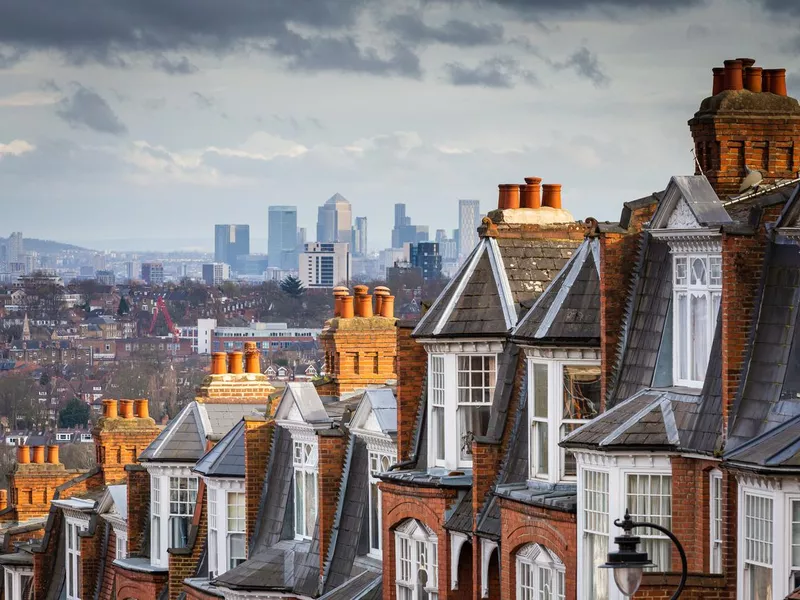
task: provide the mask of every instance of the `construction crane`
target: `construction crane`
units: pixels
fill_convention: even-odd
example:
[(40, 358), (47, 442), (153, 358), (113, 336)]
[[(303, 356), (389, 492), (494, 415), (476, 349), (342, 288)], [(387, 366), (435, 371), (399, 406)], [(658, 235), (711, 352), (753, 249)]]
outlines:
[(148, 334), (149, 335), (153, 334), (158, 317), (159, 312), (163, 314), (168, 329), (173, 336), (175, 342), (179, 342), (179, 331), (175, 326), (170, 316), (165, 302), (163, 296), (159, 296), (157, 299), (156, 304)]

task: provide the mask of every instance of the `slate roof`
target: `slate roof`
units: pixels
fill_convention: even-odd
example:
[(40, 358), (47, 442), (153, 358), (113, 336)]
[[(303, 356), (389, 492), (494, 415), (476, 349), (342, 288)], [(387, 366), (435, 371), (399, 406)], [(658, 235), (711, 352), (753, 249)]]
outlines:
[(370, 389), (365, 391), (362, 402), (367, 402), (383, 433), (389, 435), (396, 435), (397, 431), (397, 402), (393, 391), (389, 388), (382, 388), (378, 389)]
[(244, 419), (232, 429), (207, 453), (199, 460), (193, 469), (197, 473), (209, 477), (224, 477), (245, 478)]
[(731, 223), (732, 220), (710, 183), (704, 175), (695, 175), (693, 176), (673, 176), (664, 192), (663, 199), (652, 219), (650, 226), (654, 229), (665, 227), (668, 219), (679, 202), (684, 201), (700, 227), (706, 227)]
[(520, 316), (531, 306), (569, 259), (578, 245), (578, 241), (541, 239), (497, 238), (481, 238), (473, 252), (429, 310), (422, 318), (413, 333), (415, 337), (505, 336), (516, 324)]
[(188, 404), (164, 429), (150, 445), (141, 453), (139, 460), (149, 462), (186, 462), (195, 463), (205, 454), (207, 435), (224, 435), (229, 431), (246, 415), (259, 414), (257, 405), (251, 404), (212, 404), (193, 401)]
[(586, 239), (578, 248), (570, 260), (556, 277), (515, 329), (513, 334), (520, 342), (543, 344), (562, 344), (599, 345), (600, 337), (599, 239)]
[(369, 571), (365, 571), (343, 584), (320, 597), (320, 600), (379, 600), (381, 597), (381, 590), (382, 580), (381, 573), (377, 573)]
[(445, 529), (471, 534), (473, 529), (472, 488), (461, 497), (461, 498), (450, 516), (446, 521), (444, 525)]
[(759, 467), (759, 470), (768, 470), (775, 469), (800, 471), (800, 421), (800, 415), (788, 420), (782, 424), (729, 452), (725, 456), (726, 461), (734, 463), (743, 463), (753, 466)]
[(328, 413), (313, 383), (309, 382), (292, 382), (287, 384), (280, 402), (276, 415), (276, 419), (286, 419), (292, 406), (296, 406), (300, 413), (303, 419), (307, 423), (321, 423), (330, 422), (331, 418)]

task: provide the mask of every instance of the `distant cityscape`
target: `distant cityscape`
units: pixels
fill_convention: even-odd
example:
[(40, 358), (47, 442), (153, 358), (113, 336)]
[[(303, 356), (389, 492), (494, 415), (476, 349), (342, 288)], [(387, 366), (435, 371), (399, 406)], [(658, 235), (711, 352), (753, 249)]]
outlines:
[(298, 226), (298, 207), (293, 205), (272, 205), (268, 207), (268, 238), (265, 253), (251, 246), (250, 224), (214, 224), (214, 253), (178, 251), (166, 253), (162, 252), (97, 251), (49, 241), (24, 240), (22, 231), (12, 232), (7, 239), (0, 238), (0, 283), (11, 284), (35, 273), (49, 275), (60, 283), (93, 279), (104, 285), (141, 281), (149, 285), (157, 286), (186, 279), (202, 281), (211, 286), (218, 286), (227, 281), (249, 282), (282, 281), (289, 277), (296, 277), (306, 289), (329, 288), (354, 281), (376, 281), (409, 274), (427, 282), (449, 278), (477, 243), (477, 231), (481, 217), (480, 200), (460, 199), (457, 205), (457, 227), (451, 231), (437, 229), (431, 239), (430, 226), (414, 223), (404, 203), (395, 204), (390, 247), (380, 249), (370, 246), (367, 216), (355, 216), (351, 203), (338, 192), (317, 208), (316, 239), (309, 239), (307, 228)]

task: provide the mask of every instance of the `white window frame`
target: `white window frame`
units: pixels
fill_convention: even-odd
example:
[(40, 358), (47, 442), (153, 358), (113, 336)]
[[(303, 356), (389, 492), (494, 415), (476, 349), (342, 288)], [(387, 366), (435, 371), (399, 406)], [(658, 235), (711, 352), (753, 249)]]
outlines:
[[(722, 261), (720, 253), (712, 252), (701, 253), (672, 251), (673, 315), (673, 379), (676, 385), (691, 387), (702, 387), (707, 369), (721, 299), (722, 285)], [(707, 297), (707, 308), (705, 332), (708, 355), (703, 371), (697, 378), (693, 378), (691, 373), (695, 350), (694, 346), (691, 342), (691, 301), (692, 297)], [(694, 282), (692, 265), (695, 260), (702, 260), (706, 270), (706, 283)], [(680, 341), (683, 333), (686, 339), (686, 351), (687, 377), (681, 377), (681, 362), (684, 356)], [(679, 300), (682, 296), (686, 296), (686, 325), (680, 322)], [(714, 277), (712, 271), (718, 268), (718, 276)], [(686, 267), (681, 277), (680, 265)]]
[[(226, 495), (226, 530), (227, 566), (228, 570), (233, 569), (246, 560), (247, 556), (246, 539), (246, 499), (244, 491), (228, 491)], [(234, 541), (240, 541), (242, 550), (240, 556), (234, 556)]]
[[(529, 467), (529, 480), (542, 480), (554, 483), (560, 481), (575, 481), (577, 476), (577, 464), (575, 476), (565, 474), (567, 451), (559, 446), (559, 442), (571, 431), (563, 430), (568, 426), (575, 428), (589, 421), (591, 419), (564, 419), (564, 398), (563, 381), (565, 367), (600, 367), (600, 361), (596, 359), (577, 358), (573, 359), (565, 358), (559, 359), (529, 358), (527, 371), (528, 385)], [(547, 382), (546, 416), (536, 416), (536, 367), (545, 367)], [(543, 428), (547, 437), (547, 461), (541, 459), (539, 447), (536, 441), (536, 432)], [(546, 473), (539, 468), (546, 465)], [(599, 405), (596, 414), (600, 413)]]
[[(462, 412), (472, 407), (486, 406), (490, 409), (492, 405), (501, 345), (497, 343), (464, 343), (450, 349), (446, 344), (428, 347), (428, 371), (431, 375), (428, 379), (428, 396), (430, 400), (427, 404), (428, 432), (428, 448), (429, 464), (434, 466), (452, 470), (472, 469), (471, 446), (468, 454), (462, 453), (461, 426)], [(485, 393), (483, 401), (460, 402), (460, 389), (469, 389), (459, 385), (459, 359), (461, 358), (484, 357), (493, 361), (493, 369), (490, 373), (488, 383), (475, 389), (482, 389)], [(437, 455), (442, 429), (444, 433), (444, 459)], [(442, 428), (438, 428), (434, 425), (439, 416), (434, 416), (434, 410), (444, 415)], [(438, 362), (441, 358), (443, 369), (443, 377), (439, 377)]]
[[(579, 587), (584, 589), (583, 593), (578, 592), (579, 597), (590, 597), (591, 589), (591, 575), (605, 577), (607, 584), (610, 579), (606, 570), (598, 570), (594, 565), (592, 557), (588, 555), (589, 549), (585, 542), (590, 535), (601, 538), (605, 538), (605, 547), (609, 547), (612, 539), (610, 526), (611, 516), (611, 478), (608, 470), (593, 468), (579, 469), (578, 501), (579, 539), (578, 573), (584, 574), (579, 580)], [(592, 483), (599, 484), (604, 482), (604, 486), (593, 485), (591, 490), (587, 490), (586, 483), (588, 477), (596, 480)], [(590, 526), (587, 516), (590, 512), (594, 517)], [(579, 567), (582, 561), (585, 568)], [(596, 496), (589, 498), (592, 493)]]
[[(409, 519), (403, 523), (395, 530), (396, 572), (396, 592), (398, 600), (438, 600), (438, 542), (436, 534), (422, 523), (413, 519)], [(422, 571), (426, 572), (427, 582), (422, 590), (418, 584), (418, 574)]]
[(556, 554), (543, 546), (536, 544), (528, 544), (520, 549), (515, 556), (516, 572), (516, 600), (565, 600), (565, 581), (566, 577), (564, 564)]
[(209, 537), (208, 548), (209, 546), (208, 560), (209, 577), (212, 579), (220, 574), (219, 565), (219, 521), (218, 514), (217, 489), (207, 484), (206, 492), (207, 494), (208, 529)]
[[(295, 533), (295, 539), (303, 540), (312, 538), (318, 514), (319, 502), (318, 459), (318, 445), (316, 441), (293, 439), (293, 483), (294, 505), (293, 518)], [(305, 502), (307, 495), (306, 489), (309, 475), (314, 484), (314, 494), (313, 523), (309, 516)], [(301, 477), (303, 490), (302, 498), (297, 492), (299, 477)]]
[(709, 567), (711, 573), (720, 574), (724, 571), (722, 570), (723, 556), (723, 541), (722, 532), (724, 528), (723, 516), (722, 512), (723, 508), (723, 483), (721, 470), (713, 469), (709, 474)]
[(65, 592), (67, 600), (80, 600), (82, 581), (80, 570), (81, 570), (81, 549), (80, 545), (81, 539), (79, 534), (87, 529), (87, 523), (81, 520), (67, 517), (65, 519), (65, 556), (66, 564), (65, 575), (66, 579), (65, 584)]
[(23, 600), (24, 589), (28, 582), (33, 579), (33, 569), (25, 567), (15, 567), (13, 568), (5, 566), (4, 569), (4, 594), (5, 600)]
[[(247, 552), (246, 541), (246, 504), (244, 480), (239, 478), (225, 478), (209, 477), (204, 479), (206, 486), (206, 493), (208, 528), (208, 560), (209, 578), (213, 579), (233, 568), (231, 552), (231, 539), (237, 536), (244, 537), (244, 552)], [(240, 499), (245, 500), (238, 515), (229, 515), (229, 503), (231, 499)]]
[[(172, 519), (188, 517), (189, 521), (193, 518), (194, 510), (196, 505), (199, 480), (186, 465), (153, 464), (146, 467), (151, 475), (150, 504), (151, 534), (150, 549), (150, 560), (152, 566), (165, 568), (169, 567), (169, 560), (168, 549), (172, 547)], [(188, 512), (188, 514), (173, 513), (171, 505), (177, 503), (171, 501), (171, 483), (172, 479), (186, 479), (189, 483), (188, 494), (185, 499), (178, 502), (182, 506), (189, 502), (190, 507), (181, 508), (181, 513)]]
[[(751, 577), (751, 569), (755, 567), (769, 570), (773, 587), (771, 596), (775, 599), (785, 596), (775, 592), (774, 580), (776, 575), (775, 562), (775, 498), (773, 494), (767, 494), (748, 489), (741, 492), (742, 503), (740, 507), (740, 519), (743, 526), (740, 533), (742, 552), (740, 560), (742, 567), (740, 572), (741, 576), (742, 596), (737, 596), (747, 600), (753, 600), (748, 590)], [(748, 507), (755, 507), (759, 505), (768, 510), (768, 524), (753, 522), (764, 519), (766, 512), (752, 517), (748, 514)], [(751, 524), (755, 527), (754, 537), (750, 537)], [(761, 555), (753, 558), (751, 551)], [(762, 558), (767, 560), (758, 560)]]
[[(786, 499), (788, 517), (786, 522), (789, 523), (788, 548), (788, 570), (790, 579), (789, 590), (793, 590), (800, 586), (800, 514), (794, 515), (793, 507), (797, 505), (798, 514), (800, 511), (800, 495), (789, 495)], [(795, 548), (799, 551), (796, 560), (794, 552)]]
[(187, 542), (188, 544), (188, 535), (189, 525), (193, 517), (196, 504), (199, 482), (198, 478), (194, 476), (168, 476), (169, 504), (168, 520), (169, 534), (169, 540), (170, 548), (179, 548), (186, 547), (177, 543), (181, 541), (174, 539), (174, 533), (175, 529), (172, 523), (176, 521), (186, 522)]
[(128, 544), (127, 533), (124, 533), (120, 530), (115, 529), (115, 559), (124, 559), (128, 557)]
[[(369, 555), (380, 560), (382, 559), (382, 493), (378, 486), (379, 480), (377, 474), (388, 471), (388, 467), (397, 462), (394, 454), (370, 450), (368, 451), (369, 459), (368, 466), (369, 474), (368, 509), (369, 533)], [(375, 517), (373, 519), (373, 510), (376, 510)], [(377, 539), (377, 545), (373, 542)]]
[[(630, 512), (631, 518), (638, 522), (649, 522), (672, 530), (672, 475), (663, 473), (639, 472), (632, 472), (625, 475), (625, 489), (626, 507)], [(642, 528), (635, 534), (641, 538), (640, 551), (647, 551), (651, 561), (657, 565), (650, 570), (660, 572), (670, 572), (672, 565), (671, 559), (672, 549), (672, 541), (662, 533), (656, 530)], [(655, 542), (666, 549), (667, 565), (660, 564), (656, 559), (656, 552), (652, 549)], [(632, 477), (647, 482), (645, 491), (642, 495), (636, 490), (631, 489), (631, 481)], [(665, 479), (668, 479), (669, 494), (657, 493), (663, 490)], [(655, 505), (659, 506), (656, 512), (652, 509)], [(660, 488), (658, 492), (654, 492), (654, 487)], [(659, 483), (654, 485), (655, 479)], [(638, 503), (634, 498), (639, 498)]]

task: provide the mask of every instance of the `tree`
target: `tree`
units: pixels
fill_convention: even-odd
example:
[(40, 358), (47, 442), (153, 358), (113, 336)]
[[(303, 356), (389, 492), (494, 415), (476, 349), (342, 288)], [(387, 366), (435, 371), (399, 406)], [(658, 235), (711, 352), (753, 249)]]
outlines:
[(79, 443), (77, 444), (65, 444), (60, 447), (59, 458), (61, 463), (68, 469), (81, 469), (83, 470), (90, 469), (96, 466), (96, 458), (94, 444)]
[(296, 277), (290, 275), (280, 282), (280, 289), (287, 295), (292, 298), (297, 299), (301, 298), (305, 292), (302, 282)]
[(78, 426), (85, 426), (89, 423), (90, 410), (89, 405), (77, 398), (70, 399), (59, 414), (59, 426), (63, 428), (72, 428)]
[(130, 308), (124, 296), (120, 298), (119, 305), (117, 311), (117, 316), (124, 316), (130, 313)]

